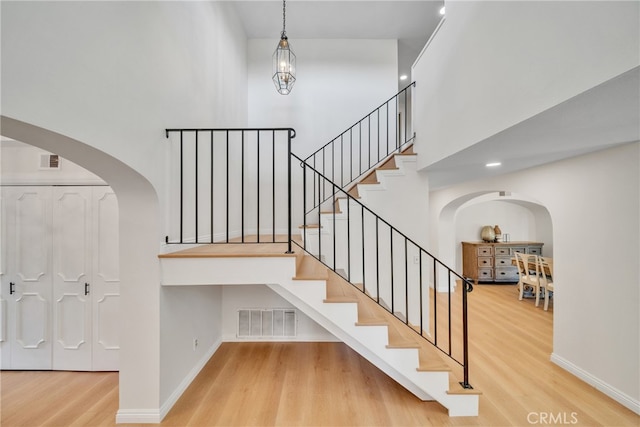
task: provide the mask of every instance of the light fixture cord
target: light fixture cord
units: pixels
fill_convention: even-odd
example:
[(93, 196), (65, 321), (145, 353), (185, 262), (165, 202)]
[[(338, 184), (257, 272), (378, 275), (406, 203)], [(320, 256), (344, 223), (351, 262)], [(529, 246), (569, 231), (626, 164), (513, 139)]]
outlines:
[(281, 38), (286, 38), (286, 0), (283, 0), (283, 29), (281, 34)]

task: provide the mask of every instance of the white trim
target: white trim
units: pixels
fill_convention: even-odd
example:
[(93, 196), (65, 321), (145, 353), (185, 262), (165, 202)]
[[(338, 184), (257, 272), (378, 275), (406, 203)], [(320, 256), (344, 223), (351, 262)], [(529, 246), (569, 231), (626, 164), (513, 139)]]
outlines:
[(116, 416), (116, 424), (136, 424), (140, 423), (151, 424), (159, 424), (161, 420), (160, 414), (158, 410), (144, 409), (118, 409)]
[(627, 408), (640, 415), (640, 401), (628, 395), (589, 373), (562, 357), (554, 353), (552, 353), (550, 360), (554, 363), (587, 383)]

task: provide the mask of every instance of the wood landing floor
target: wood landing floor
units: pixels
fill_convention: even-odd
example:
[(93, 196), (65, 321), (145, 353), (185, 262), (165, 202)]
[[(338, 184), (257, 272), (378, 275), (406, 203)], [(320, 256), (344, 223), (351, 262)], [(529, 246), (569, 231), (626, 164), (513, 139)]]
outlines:
[[(484, 392), (480, 397), (480, 416), (448, 418), (445, 409), (436, 403), (420, 401), (342, 343), (224, 343), (163, 421), (162, 426), (522, 426), (538, 425), (613, 426), (639, 426), (640, 417), (549, 361), (552, 348), (552, 330), (553, 310), (545, 312), (531, 300), (518, 301), (514, 285), (478, 285), (470, 296), (471, 384)], [(0, 426), (5, 427), (24, 426), (113, 426), (118, 405), (118, 373), (35, 372), (3, 371), (0, 375), (1, 400)]]

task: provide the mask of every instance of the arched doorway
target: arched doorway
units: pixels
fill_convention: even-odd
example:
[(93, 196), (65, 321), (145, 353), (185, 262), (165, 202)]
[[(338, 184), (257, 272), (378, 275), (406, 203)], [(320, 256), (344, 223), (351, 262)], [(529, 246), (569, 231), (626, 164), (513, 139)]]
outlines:
[(500, 225), (503, 232), (510, 235), (511, 240), (534, 240), (544, 243), (544, 255), (553, 257), (553, 228), (550, 214), (547, 208), (539, 201), (525, 195), (503, 191), (487, 191), (467, 194), (449, 201), (438, 214), (437, 243), (441, 258), (461, 272), (462, 262), (460, 242), (466, 240), (480, 240), (480, 230), (483, 225)]
[(103, 179), (117, 194), (119, 213), (119, 243), (121, 288), (119, 309), (120, 369), (119, 381), (120, 405), (119, 413), (148, 409), (158, 411), (160, 374), (159, 348), (160, 336), (159, 332), (160, 318), (158, 249), (161, 238), (158, 200), (155, 190), (148, 180), (123, 162), (85, 143), (52, 131), (2, 115), (1, 120), (1, 135), (37, 147), (65, 158), (88, 170)]

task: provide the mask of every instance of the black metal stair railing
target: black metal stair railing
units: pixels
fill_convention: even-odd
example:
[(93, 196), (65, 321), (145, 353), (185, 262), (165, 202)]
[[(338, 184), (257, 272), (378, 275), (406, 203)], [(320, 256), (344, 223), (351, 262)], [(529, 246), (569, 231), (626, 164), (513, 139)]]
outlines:
[(383, 103), (346, 130), (304, 159), (305, 163), (309, 165), (342, 188), (352, 184), (391, 154), (403, 150), (414, 138), (411, 116), (413, 89), (416, 83), (413, 82)]
[(178, 160), (171, 162), (168, 182), (169, 230), (165, 238), (166, 243), (288, 243), (288, 252), (291, 252), (292, 207), (291, 194), (291, 144), (296, 132), (290, 128), (238, 128), (222, 129), (205, 128), (201, 129), (166, 129), (166, 137), (176, 140), (170, 147), (170, 158)]
[[(302, 219), (302, 244), (295, 243), (399, 319), (461, 366), (463, 370), (463, 380), (460, 384), (465, 388), (472, 388), (469, 382), (468, 332), (467, 323), (467, 294), (473, 290), (472, 282), (461, 276), (396, 228), (360, 202), (339, 184), (335, 183), (295, 154), (290, 154), (301, 167), (295, 169), (294, 181), (301, 182), (302, 194), (295, 197), (302, 205), (295, 208), (296, 212), (304, 212)], [(453, 289), (456, 281), (461, 285), (460, 300), (455, 302)], [(447, 284), (443, 299), (441, 293), (436, 291), (443, 280)], [(428, 296), (430, 281), (435, 292)], [(453, 335), (462, 334), (459, 342)]]

